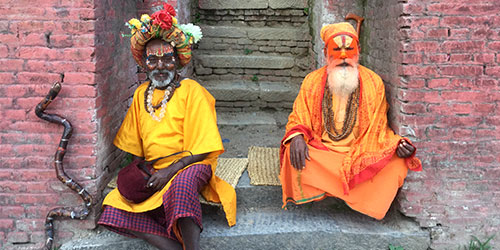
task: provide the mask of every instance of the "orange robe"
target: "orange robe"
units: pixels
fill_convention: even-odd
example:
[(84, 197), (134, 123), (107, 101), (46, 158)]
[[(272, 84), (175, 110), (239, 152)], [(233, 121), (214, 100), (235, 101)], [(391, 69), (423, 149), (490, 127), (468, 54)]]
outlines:
[[(195, 81), (190, 79), (184, 79), (180, 84), (167, 104), (164, 117), (160, 122), (154, 121), (150, 115), (144, 108), (144, 92), (147, 91), (148, 82), (144, 83), (137, 88), (130, 108), (115, 138), (114, 143), (120, 149), (140, 157), (144, 157), (148, 161), (180, 151), (190, 151), (193, 155), (207, 153), (211, 153), (202, 161), (193, 164), (207, 164), (212, 166), (212, 176), (208, 183), (200, 193), (209, 201), (218, 202), (222, 204), (229, 225), (233, 226), (236, 221), (236, 193), (232, 186), (214, 174), (216, 169), (218, 156), (224, 151), (221, 138), (217, 127), (215, 107), (215, 100), (210, 93)], [(107, 205), (130, 212), (139, 213), (152, 210), (162, 205), (163, 194), (168, 190), (172, 181), (182, 170), (181, 170), (159, 191), (146, 200), (138, 204), (129, 202), (121, 196), (117, 188), (110, 192), (103, 201), (103, 205)], [(157, 169), (166, 168), (175, 161), (190, 154), (186, 153), (181, 155), (174, 156), (159, 161), (153, 166)], [(165, 90), (155, 90), (153, 96), (153, 104), (160, 103), (163, 98)], [(155, 115), (159, 116), (160, 112), (157, 108)]]
[[(351, 135), (341, 141), (332, 141), (323, 129), (322, 106), (323, 93), (326, 81), (326, 66), (311, 73), (304, 79), (299, 93), (294, 103), (293, 110), (289, 117), (285, 136), (282, 141), (280, 153), (280, 176), (283, 192), (283, 207), (288, 202), (299, 204), (322, 199), (329, 195), (343, 199), (353, 209), (377, 219), (383, 219), (395, 196), (398, 189), (402, 185), (408, 169), (420, 172), (422, 168), (420, 160), (413, 155), (404, 159), (399, 158), (395, 153), (401, 137), (397, 135), (388, 127), (387, 118), (388, 105), (385, 96), (385, 90), (381, 78), (369, 69), (359, 65), (360, 97), (356, 124)], [(309, 149), (311, 161), (306, 160), (305, 170), (298, 171), (291, 165), (289, 153), (289, 139), (298, 134), (303, 134)]]

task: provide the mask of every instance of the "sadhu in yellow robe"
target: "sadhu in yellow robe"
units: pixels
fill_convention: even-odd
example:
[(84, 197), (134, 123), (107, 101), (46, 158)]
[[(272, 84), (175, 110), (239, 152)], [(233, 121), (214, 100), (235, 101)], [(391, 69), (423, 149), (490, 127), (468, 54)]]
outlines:
[[(282, 184), (283, 196), (283, 207), (289, 202), (300, 204), (320, 200), (328, 196), (336, 197), (344, 200), (352, 209), (377, 219), (382, 219), (388, 210), (397, 192), (398, 188), (402, 186), (408, 170), (421, 171), (422, 167), (419, 159), (415, 157), (415, 153), (408, 158), (399, 158), (395, 153), (399, 142), (402, 138), (394, 133), (388, 126), (387, 119), (388, 105), (385, 98), (385, 90), (381, 78), (369, 69), (359, 65), (360, 93), (357, 120), (352, 132), (348, 137), (338, 141), (331, 140), (323, 127), (322, 102), (327, 77), (326, 66), (307, 75), (303, 82), (299, 93), (296, 99), (286, 127), (286, 133), (281, 143), (280, 156), (280, 180)], [(299, 172), (292, 166), (290, 160), (290, 140), (298, 134), (304, 135), (305, 140), (308, 145), (310, 161), (306, 160), (305, 168)], [(336, 123), (337, 127), (341, 127), (342, 123)]]
[[(208, 91), (199, 85), (195, 80), (185, 79), (180, 84), (167, 104), (164, 118), (159, 122), (153, 120), (149, 113), (144, 108), (144, 94), (148, 86), (148, 82), (144, 83), (137, 88), (134, 94), (133, 101), (119, 131), (115, 137), (114, 144), (122, 150), (140, 157), (144, 157), (148, 161), (174, 153), (182, 151), (189, 151), (194, 155), (198, 154), (211, 153), (203, 161), (192, 164), (210, 164), (212, 169), (212, 176), (208, 183), (201, 192), (206, 200), (221, 203), (225, 212), (227, 221), (231, 227), (236, 223), (236, 194), (234, 188), (214, 174), (217, 166), (217, 158), (224, 150), (216, 122), (215, 101)], [(124, 199), (116, 189), (110, 192), (103, 201), (103, 205), (107, 205), (130, 212), (138, 213), (152, 210), (162, 205), (162, 196), (169, 188), (173, 179), (183, 170), (181, 170), (167, 183), (165, 187), (141, 203), (131, 203)], [(166, 168), (177, 160), (189, 154), (173, 156), (157, 162), (153, 168), (157, 169)], [(164, 91), (155, 90), (153, 96), (153, 103), (158, 103), (163, 99)], [(158, 109), (155, 115), (159, 115)]]

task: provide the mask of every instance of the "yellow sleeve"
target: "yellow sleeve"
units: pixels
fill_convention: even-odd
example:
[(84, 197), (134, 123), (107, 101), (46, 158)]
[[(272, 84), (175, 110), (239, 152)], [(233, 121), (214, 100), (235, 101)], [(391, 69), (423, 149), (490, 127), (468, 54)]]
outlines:
[(139, 120), (139, 114), (141, 106), (139, 99), (139, 94), (141, 87), (140, 87), (135, 91), (132, 103), (128, 110), (128, 111), (116, 136), (113, 143), (116, 146), (122, 150), (132, 154), (140, 157), (144, 157), (144, 153)]
[(184, 150), (188, 150), (195, 154), (200, 154), (212, 152), (222, 153), (224, 149), (217, 125), (215, 106), (215, 100), (208, 91), (196, 82), (190, 79), (189, 88), (190, 88), (186, 106), (186, 114), (184, 122)]

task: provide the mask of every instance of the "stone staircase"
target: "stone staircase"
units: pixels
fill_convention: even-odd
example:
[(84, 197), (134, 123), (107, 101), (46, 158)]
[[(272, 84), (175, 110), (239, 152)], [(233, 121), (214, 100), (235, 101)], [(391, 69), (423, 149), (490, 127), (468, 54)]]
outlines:
[(226, 151), (223, 157), (246, 157), (249, 145), (277, 147), (284, 133), (284, 127), (303, 78), (311, 71), (312, 59), (309, 55), (311, 48), (311, 37), (309, 33), (308, 18), (306, 12), (307, 0), (282, 1), (278, 0), (199, 0), (196, 8), (192, 10), (194, 21), (202, 28), (203, 36), (194, 53), (194, 77), (215, 97), (220, 131), (223, 138)]
[[(281, 191), (279, 186), (251, 186), (249, 178), (246, 172), (241, 178), (236, 188), (238, 199), (237, 224), (229, 229), (223, 213), (218, 207), (203, 205), (203, 221), (204, 229), (201, 235), (201, 243), (202, 249), (219, 249), (223, 250), (236, 249), (355, 249), (363, 250), (370, 249), (388, 249), (389, 245), (400, 246), (406, 250), (421, 249), (427, 249), (429, 245), (429, 232), (420, 228), (417, 223), (403, 216), (393, 208), (382, 221), (375, 220), (351, 210), (344, 203), (332, 198), (328, 198), (322, 201), (300, 206), (289, 205), (287, 210), (281, 209)], [(102, 228), (98, 228), (90, 233), (86, 238), (69, 242), (62, 245), (61, 250), (72, 249), (84, 250), (101, 249), (113, 250), (144, 249), (155, 249), (141, 240), (128, 238), (108, 231)]]

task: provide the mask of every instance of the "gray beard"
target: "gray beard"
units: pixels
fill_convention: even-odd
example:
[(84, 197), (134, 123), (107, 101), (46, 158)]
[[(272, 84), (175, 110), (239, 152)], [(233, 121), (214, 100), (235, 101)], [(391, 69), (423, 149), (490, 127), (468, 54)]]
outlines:
[(337, 67), (328, 70), (328, 83), (330, 90), (338, 96), (345, 97), (349, 96), (350, 94), (354, 92), (359, 85), (358, 72), (357, 67), (352, 67), (340, 66), (342, 67)]
[(158, 73), (161, 71), (157, 69), (154, 70), (149, 72), (148, 71), (148, 76), (151, 81), (152, 86), (155, 88), (161, 88), (166, 86), (171, 83), (175, 75), (174, 71), (162, 71), (162, 73), (166, 73), (168, 74), (168, 78), (166, 80), (162, 81), (160, 81), (154, 78), (154, 74)]

